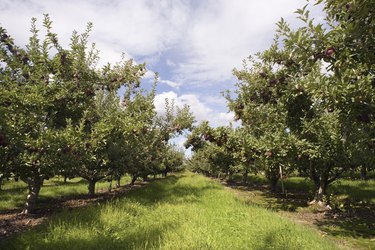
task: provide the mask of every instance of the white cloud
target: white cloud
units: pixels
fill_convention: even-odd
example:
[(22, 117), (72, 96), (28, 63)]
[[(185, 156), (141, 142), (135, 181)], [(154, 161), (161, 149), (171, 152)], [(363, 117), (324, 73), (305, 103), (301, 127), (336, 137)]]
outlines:
[(244, 58), (268, 46), (274, 33), (276, 23), (282, 16), (296, 23), (294, 11), (306, 4), (306, 0), (276, 0), (260, 1), (238, 0), (229, 1), (225, 0), (190, 1), (180, 0), (162, 0), (158, 1), (140, 0), (136, 1), (126, 0), (105, 1), (73, 0), (60, 1), (44, 0), (26, 0), (22, 1), (2, 0), (0, 4), (0, 23), (23, 44), (27, 43), (28, 36), (27, 32), (31, 17), (38, 17), (41, 24), (42, 13), (49, 13), (54, 23), (53, 28), (60, 36), (65, 44), (69, 44), (69, 38), (73, 29), (84, 30), (87, 22), (91, 20), (94, 24), (91, 40), (96, 42), (101, 52), (102, 61), (118, 61), (122, 52), (127, 52), (141, 61), (146, 60), (150, 63), (157, 64), (164, 52), (173, 51), (173, 55), (165, 63), (172, 68), (173, 76), (167, 78), (173, 82), (164, 82), (173, 86), (180, 84), (200, 85), (218, 83), (229, 80), (232, 75), (231, 71), (235, 66), (239, 66)]
[(147, 69), (147, 70), (144, 76), (143, 75), (143, 79), (149, 80), (147, 79), (151, 80), (154, 79), (155, 75), (155, 74), (156, 73), (151, 70)]
[[(162, 80), (160, 76), (158, 76), (159, 80), (158, 79), (158, 83), (165, 84), (173, 88), (178, 89), (181, 85), (181, 83), (169, 80), (163, 79)], [(153, 81), (155, 76), (155, 72), (152, 72), (154, 71), (148, 69), (143, 77), (144, 80)]]
[(166, 62), (167, 65), (171, 67), (175, 67), (176, 65), (176, 63), (170, 59), (167, 59)]
[(180, 27), (185, 25), (188, 19), (189, 9), (187, 5), (182, 1), (145, 1), (78, 1), (74, 0), (58, 1), (43, 1), (35, 0), (17, 1), (5, 0), (0, 3), (1, 18), (0, 22), (12, 34), (16, 37), (18, 42), (25, 44), (29, 35), (27, 32), (30, 26), (30, 21), (32, 17), (37, 17), (41, 24), (43, 13), (49, 13), (54, 23), (53, 28), (63, 39), (65, 44), (68, 44), (70, 35), (73, 29), (84, 30), (87, 22), (92, 21), (94, 24), (94, 29), (92, 33), (92, 40), (96, 42), (104, 55), (103, 57), (110, 60), (112, 56), (116, 57), (126, 50), (129, 54), (141, 57), (149, 57), (154, 56), (177, 43), (180, 38)]
[(181, 83), (176, 82), (169, 80), (165, 80), (161, 79), (159, 82), (167, 85), (173, 88), (177, 88), (181, 86)]
[(179, 95), (173, 91), (165, 92), (160, 94), (156, 95), (154, 103), (157, 112), (162, 116), (165, 112), (165, 98), (169, 99), (170, 101), (174, 100), (175, 105), (182, 107), (184, 104), (189, 105), (190, 109), (193, 113), (197, 122), (201, 122), (205, 120), (208, 120), (212, 126), (217, 127), (215, 126), (229, 125), (229, 122), (232, 122), (234, 116), (232, 112), (228, 113), (223, 112), (219, 112), (209, 107), (208, 104), (201, 100), (197, 95), (193, 94), (187, 94)]
[(175, 72), (181, 80), (187, 83), (199, 84), (210, 82), (221, 82), (229, 80), (232, 75), (232, 69), (236, 66), (240, 66), (243, 59), (249, 55), (265, 48), (270, 45), (276, 26), (275, 24), (282, 16), (287, 18), (296, 15), (292, 13), (299, 7), (304, 5), (306, 1), (292, 1), (286, 0), (264, 1), (250, 1), (246, 0), (228, 1), (224, 0), (218, 1), (206, 1), (197, 12), (192, 20), (191, 27), (187, 31), (185, 39), (186, 39), (182, 46), (183, 51), (186, 57), (184, 61), (180, 62)]

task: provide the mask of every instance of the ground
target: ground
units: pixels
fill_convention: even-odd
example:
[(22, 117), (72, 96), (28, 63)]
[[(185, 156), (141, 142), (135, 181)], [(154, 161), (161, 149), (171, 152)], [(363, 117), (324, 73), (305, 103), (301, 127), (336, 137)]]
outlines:
[[(336, 198), (333, 209), (328, 211), (323, 211), (307, 205), (311, 195), (301, 185), (301, 181), (297, 186), (293, 186), (293, 180), (286, 184), (288, 191), (287, 195), (268, 192), (268, 186), (263, 182), (250, 179), (249, 184), (243, 185), (238, 182), (228, 182), (216, 179), (211, 182), (221, 183), (216, 186), (208, 184), (197, 175), (186, 174), (188, 175), (172, 176), (164, 180), (159, 180), (151, 185), (145, 182), (139, 183), (133, 187), (127, 185), (109, 192), (102, 189), (95, 198), (90, 198), (85, 195), (76, 195), (53, 198), (43, 199), (39, 209), (35, 215), (21, 215), (19, 209), (3, 211), (0, 215), (0, 239), (8, 241), (9, 237), (18, 239), (18, 234), (21, 239), (33, 234), (34, 230), (27, 234), (23, 232), (35, 227), (40, 231), (51, 230), (45, 227), (61, 216), (59, 211), (79, 211), (88, 207), (103, 209), (103, 204), (111, 204), (120, 200), (126, 201), (130, 196), (137, 200), (133, 205), (126, 205), (126, 209), (135, 205), (141, 211), (148, 211), (152, 205), (168, 214), (176, 212), (176, 218), (172, 218), (171, 225), (178, 224), (193, 230), (201, 230), (200, 225), (204, 219), (209, 227), (203, 229), (211, 232), (214, 219), (223, 222), (224, 217), (228, 221), (235, 220), (230, 224), (226, 224), (214, 230), (215, 234), (224, 232), (230, 227), (230, 232), (235, 231), (248, 226), (248, 224), (241, 224), (243, 219), (235, 217), (249, 216), (247, 209), (231, 211), (238, 208), (223, 207), (221, 212), (214, 212), (209, 209), (217, 210), (222, 203), (228, 203), (232, 206), (240, 206), (244, 204), (251, 210), (259, 208), (258, 213), (268, 210), (296, 223), (311, 229), (322, 238), (327, 238), (340, 248), (347, 249), (375, 249), (375, 208), (372, 199), (373, 192), (365, 185), (368, 197), (359, 202), (349, 202), (347, 197), (343, 199)], [(194, 208), (204, 217), (197, 219), (199, 223), (190, 225), (197, 213), (189, 211), (198, 202), (202, 205)], [(173, 233), (169, 232), (164, 236), (158, 233), (160, 228), (151, 234), (160, 237), (176, 237), (178, 230), (173, 228)], [(240, 203), (227, 200), (219, 201), (227, 193), (232, 193)], [(192, 216), (191, 221), (181, 222), (186, 219), (180, 216), (189, 214)], [(211, 244), (213, 250), (216, 243), (203, 240), (202, 244)], [(153, 228), (155, 224), (147, 224), (140, 228)], [(129, 229), (122, 229), (125, 236), (129, 234)], [(144, 186), (150, 186), (142, 188), (140, 192), (131, 191)], [(135, 221), (142, 220), (143, 215), (139, 218), (137, 213)], [(224, 193), (217, 193), (220, 189), (224, 186)], [(95, 212), (95, 214), (105, 214), (108, 209), (103, 212)], [(118, 215), (122, 219), (130, 214)], [(286, 222), (289, 229), (295, 226)], [(164, 208), (161, 204), (165, 202), (169, 205)], [(70, 216), (63, 223), (70, 223)], [(161, 219), (159, 223), (164, 226), (165, 221)], [(276, 243), (280, 240), (270, 236)], [(145, 240), (141, 237), (137, 245)], [(194, 179), (198, 179), (198, 184), (194, 184)], [(194, 241), (189, 240), (189, 244), (195, 244)], [(343, 183), (339, 188), (343, 189)], [(182, 235), (186, 235), (185, 229)], [(222, 245), (216, 245), (219, 249)], [(281, 245), (286, 246), (284, 241)], [(113, 223), (118, 223), (119, 219)], [(153, 242), (149, 244), (157, 244)]]

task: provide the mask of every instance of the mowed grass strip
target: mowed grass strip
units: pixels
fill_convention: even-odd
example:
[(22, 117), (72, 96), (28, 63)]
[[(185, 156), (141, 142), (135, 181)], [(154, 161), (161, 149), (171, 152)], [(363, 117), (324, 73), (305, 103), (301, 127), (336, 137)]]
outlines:
[(66, 210), (54, 216), (37, 228), (0, 243), (0, 249), (336, 249), (334, 243), (321, 236), (315, 231), (294, 223), (272, 212), (262, 208), (247, 205), (217, 183), (199, 175), (188, 173), (176, 176), (171, 176), (163, 180), (153, 182), (144, 188), (132, 191), (128, 196), (106, 203), (70, 211)]

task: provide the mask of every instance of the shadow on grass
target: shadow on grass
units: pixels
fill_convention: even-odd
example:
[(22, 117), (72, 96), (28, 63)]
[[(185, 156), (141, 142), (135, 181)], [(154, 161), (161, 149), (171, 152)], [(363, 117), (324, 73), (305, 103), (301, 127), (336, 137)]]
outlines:
[(375, 204), (363, 203), (365, 204), (357, 204), (347, 207), (345, 211), (339, 211), (341, 212), (334, 211), (325, 214), (324, 220), (320, 221), (316, 221), (315, 224), (322, 230), (331, 235), (336, 236), (351, 237), (355, 238), (359, 237), (371, 239), (375, 237)]
[[(373, 201), (375, 194), (375, 182), (369, 181), (366, 182), (356, 181), (351, 182), (346, 180), (331, 184), (329, 189), (329, 193), (333, 194), (331, 204), (334, 209), (321, 215), (308, 206), (308, 202), (313, 199), (313, 195), (312, 191), (313, 186), (310, 180), (295, 177), (287, 179), (283, 184), (288, 194), (274, 193), (270, 192), (269, 186), (257, 178), (250, 177), (245, 185), (239, 182), (228, 182), (228, 186), (244, 191), (248, 191), (251, 195), (247, 195), (246, 201), (249, 205), (253, 205), (262, 207), (276, 211), (285, 211), (290, 212), (300, 218), (305, 216), (309, 218), (301, 218), (312, 224), (318, 225), (319, 229), (333, 236), (350, 237), (355, 238), (360, 237), (370, 239), (375, 238), (375, 205)], [(340, 197), (336, 195), (344, 195), (345, 198)], [(279, 184), (278, 190), (282, 190)]]
[(348, 198), (347, 199), (353, 202), (358, 202), (363, 201), (375, 203), (375, 181), (360, 181), (350, 182), (346, 180), (342, 180), (344, 181), (339, 181), (335, 183), (329, 188), (329, 192), (335, 195), (344, 195)]
[[(73, 211), (66, 210), (60, 215), (58, 214), (54, 216), (48, 225), (41, 225), (35, 230), (26, 233), (17, 238), (10, 238), (3, 242), (0, 242), (0, 249), (15, 249), (141, 249), (158, 248), (165, 233), (178, 227), (179, 223), (164, 221), (153, 224), (147, 224), (147, 227), (137, 227), (134, 225), (123, 225), (129, 228), (124, 230), (121, 226), (117, 228), (110, 228), (107, 223), (101, 221), (102, 207), (90, 207), (88, 208), (80, 208)], [(118, 216), (118, 224), (123, 223)], [(140, 215), (134, 214), (134, 218)]]
[(219, 189), (219, 186), (208, 183), (202, 186), (186, 185), (181, 184), (177, 183), (180, 178), (184, 177), (184, 175), (180, 175), (178, 176), (169, 176), (159, 181), (151, 183), (151, 184), (143, 189), (137, 190), (130, 194), (128, 198), (134, 198), (138, 202), (145, 205), (150, 205), (164, 203), (169, 203), (190, 202), (199, 201), (199, 198), (203, 196), (207, 190), (214, 189)]
[[(308, 206), (308, 202), (312, 199), (312, 192), (305, 191), (310, 184), (303, 184), (292, 182), (284, 183), (286, 194), (279, 192), (271, 192), (268, 184), (257, 177), (254, 182), (252, 177), (248, 179), (246, 184), (231, 181), (227, 182), (227, 186), (243, 191), (247, 191), (254, 195), (246, 201), (249, 205), (253, 205), (262, 207), (276, 211), (280, 211), (295, 212), (300, 208), (304, 208)], [(281, 186), (279, 183), (278, 190), (281, 190)]]

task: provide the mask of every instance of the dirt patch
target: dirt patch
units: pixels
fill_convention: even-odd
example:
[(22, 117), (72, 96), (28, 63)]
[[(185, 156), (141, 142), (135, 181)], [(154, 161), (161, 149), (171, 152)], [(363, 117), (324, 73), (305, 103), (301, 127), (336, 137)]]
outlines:
[(23, 232), (32, 228), (40, 224), (54, 213), (60, 211), (64, 208), (73, 209), (79, 207), (83, 207), (109, 200), (123, 196), (132, 190), (145, 186), (149, 182), (140, 182), (133, 185), (125, 185), (114, 189), (110, 192), (100, 192), (94, 197), (90, 197), (87, 195), (61, 197), (54, 199), (41, 200), (38, 205), (40, 207), (32, 214), (28, 214), (26, 215), (21, 213), (22, 210), (11, 210), (0, 214), (0, 240)]

